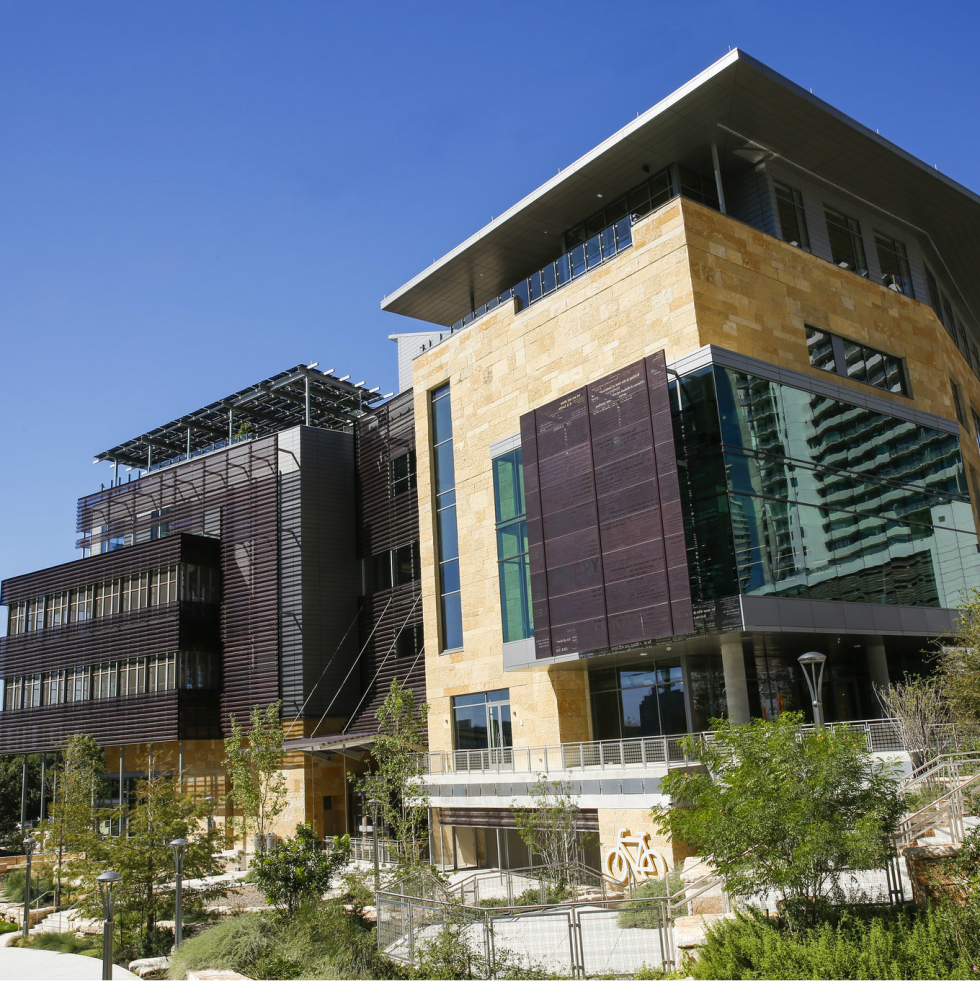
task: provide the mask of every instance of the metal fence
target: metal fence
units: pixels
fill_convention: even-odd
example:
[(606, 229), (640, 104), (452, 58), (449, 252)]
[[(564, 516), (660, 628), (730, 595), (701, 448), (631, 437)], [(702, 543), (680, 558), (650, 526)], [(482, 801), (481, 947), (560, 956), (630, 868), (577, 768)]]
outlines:
[[(683, 766), (690, 758), (685, 752), (684, 743), (688, 736), (661, 736), (630, 739), (608, 740), (524, 747), (432, 752), (419, 755), (419, 773), (427, 775), (479, 772), (534, 773), (564, 771)], [(876, 753), (904, 753), (905, 748), (900, 729), (894, 720), (859, 721), (833, 724), (863, 732), (869, 752)], [(700, 733), (695, 737), (711, 739), (712, 733)], [(802, 726), (801, 732), (811, 731), (813, 726)]]
[(660, 898), (484, 908), (381, 892), (377, 899), (378, 945), (388, 956), (407, 964), (415, 964), (431, 945), (444, 940), (448, 933), (459, 945), (458, 949), (469, 962), (468, 976), (493, 978), (510, 967), (545, 968), (551, 974), (570, 977), (604, 974), (629, 975), (645, 968), (663, 968), (677, 962), (668, 899)]
[[(404, 855), (410, 848), (410, 844), (385, 838), (378, 838), (378, 861), (380, 867), (394, 867), (404, 863)], [(374, 864), (374, 839), (370, 835), (360, 837), (350, 836), (351, 861)], [(416, 843), (412, 851), (418, 854), (420, 861), (428, 861), (428, 839)], [(333, 839), (329, 837), (325, 839), (325, 848), (329, 851), (333, 850)]]
[[(376, 893), (378, 947), (395, 960), (414, 965), (438, 944), (444, 953), (447, 937), (456, 947), (460, 976), (493, 978), (517, 968), (546, 968), (549, 973), (572, 977), (631, 975), (645, 969), (670, 970), (681, 965), (686, 923), (702, 927), (704, 914), (729, 912), (734, 905), (717, 873), (706, 863), (701, 877), (680, 883), (676, 874), (644, 882), (636, 891), (581, 865), (571, 869), (571, 881), (559, 888), (543, 868), (515, 870), (482, 870), (451, 884), (426, 872), (415, 873)], [(904, 860), (896, 855), (884, 868), (845, 873), (840, 882), (843, 902), (899, 904), (912, 894)], [(738, 905), (776, 911), (780, 895), (774, 892), (739, 898)]]

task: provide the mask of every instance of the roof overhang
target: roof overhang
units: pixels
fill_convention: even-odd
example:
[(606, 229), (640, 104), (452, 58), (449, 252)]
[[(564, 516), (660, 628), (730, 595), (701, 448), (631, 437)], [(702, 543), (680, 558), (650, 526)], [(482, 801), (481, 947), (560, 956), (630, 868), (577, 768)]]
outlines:
[(348, 756), (355, 752), (361, 754), (365, 753), (371, 749), (377, 740), (376, 734), (368, 733), (352, 734), (337, 733), (326, 735), (284, 740), (283, 747), (285, 751), (300, 752), (317, 755), (334, 754), (344, 756)]
[(557, 256), (556, 237), (598, 209), (600, 194), (607, 203), (645, 180), (644, 164), (653, 172), (669, 163), (697, 159), (714, 141), (721, 151), (744, 150), (753, 143), (928, 234), (972, 311), (980, 311), (980, 282), (972, 275), (980, 257), (980, 197), (741, 51), (734, 50), (592, 150), (383, 300), (382, 309), (436, 324), (449, 325)]

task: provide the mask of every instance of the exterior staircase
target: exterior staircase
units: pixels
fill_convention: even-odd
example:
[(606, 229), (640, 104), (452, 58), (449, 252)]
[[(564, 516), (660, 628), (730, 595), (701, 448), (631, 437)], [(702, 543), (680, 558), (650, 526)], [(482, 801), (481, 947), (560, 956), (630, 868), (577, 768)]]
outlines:
[(907, 814), (899, 824), (895, 837), (896, 850), (901, 854), (905, 848), (918, 844), (955, 844), (963, 841), (965, 836), (980, 824), (977, 803), (980, 798), (980, 753), (941, 754), (907, 776), (902, 782), (902, 789), (915, 795), (918, 800), (914, 810)]

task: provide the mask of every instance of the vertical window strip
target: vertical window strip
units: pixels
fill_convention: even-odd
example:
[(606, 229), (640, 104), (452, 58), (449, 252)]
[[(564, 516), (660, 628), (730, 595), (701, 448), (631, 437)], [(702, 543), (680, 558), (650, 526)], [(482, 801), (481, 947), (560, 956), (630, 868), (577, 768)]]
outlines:
[(493, 468), (498, 566), (503, 639), (505, 643), (533, 637), (527, 531), (521, 448), (517, 448), (493, 460)]
[(442, 651), (460, 649), (463, 645), (455, 485), (452, 419), (450, 396), (450, 386), (446, 384), (432, 392), (430, 397), (436, 504), (437, 541), (439, 564), (439, 578), (441, 646)]

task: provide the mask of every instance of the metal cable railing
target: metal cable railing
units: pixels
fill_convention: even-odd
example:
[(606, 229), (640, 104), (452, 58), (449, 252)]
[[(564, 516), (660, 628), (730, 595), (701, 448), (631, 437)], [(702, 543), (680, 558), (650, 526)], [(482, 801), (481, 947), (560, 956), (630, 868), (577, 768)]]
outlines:
[[(498, 773), (537, 773), (553, 771), (571, 771), (682, 766), (692, 761), (684, 746), (689, 735), (670, 735), (520, 747), (507, 747), (475, 750), (435, 751), (419, 755), (419, 775), (493, 772)], [(868, 750), (874, 753), (903, 753), (905, 749), (898, 724), (892, 719), (832, 723), (833, 728), (844, 727), (864, 733)], [(713, 733), (693, 734), (695, 738), (711, 739)], [(813, 731), (813, 726), (802, 726), (801, 732)]]

